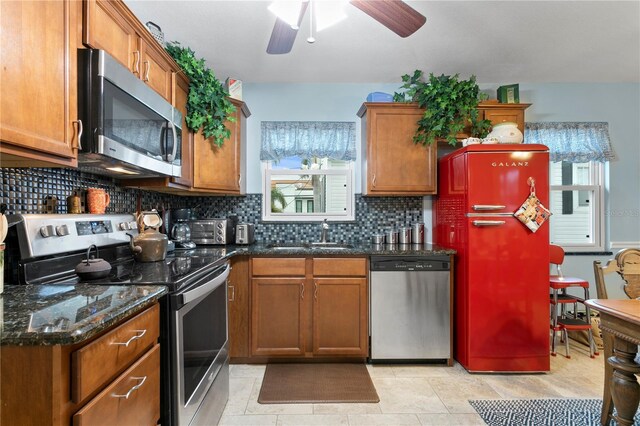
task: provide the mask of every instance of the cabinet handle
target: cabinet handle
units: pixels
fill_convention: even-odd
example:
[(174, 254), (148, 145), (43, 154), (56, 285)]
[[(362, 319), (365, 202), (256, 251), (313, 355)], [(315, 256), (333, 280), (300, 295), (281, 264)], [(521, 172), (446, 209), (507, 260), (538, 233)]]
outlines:
[(140, 51), (137, 50), (133, 52), (133, 53), (135, 57), (134, 68), (133, 72), (139, 75), (140, 75)]
[(231, 289), (231, 297), (227, 300), (230, 302), (234, 302), (235, 300), (235, 286), (231, 285), (228, 285), (228, 288)]
[(143, 376), (145, 377), (131, 377), (131, 379), (138, 380), (139, 380), (139, 383), (135, 385), (125, 394), (113, 394), (110, 396), (117, 398), (121, 398), (128, 399), (131, 394), (135, 391), (139, 389), (145, 382), (147, 378), (147, 376)]
[(130, 338), (128, 341), (124, 342), (113, 342), (110, 344), (117, 345), (122, 345), (126, 347), (128, 347), (130, 343), (138, 339), (139, 339), (145, 335), (147, 331), (146, 329), (142, 330), (134, 330), (138, 333), (137, 334)]
[(301, 283), (301, 299), (304, 300), (304, 293), (305, 287), (304, 283), (305, 282)]
[(316, 280), (314, 283), (314, 298), (317, 302), (318, 290), (318, 285)]
[(375, 187), (376, 183), (376, 176), (374, 173), (372, 181), (372, 186)]
[(145, 67), (145, 75), (143, 79), (144, 83), (145, 82), (149, 81), (150, 63), (149, 61), (144, 61)]
[(83, 133), (83, 125), (82, 120), (77, 120), (72, 123), (77, 123), (78, 125), (78, 134), (77, 139), (78, 141), (77, 146), (78, 150), (82, 150), (81, 139), (81, 137)]
[(238, 187), (240, 187), (242, 179), (242, 175), (239, 175), (238, 182)]

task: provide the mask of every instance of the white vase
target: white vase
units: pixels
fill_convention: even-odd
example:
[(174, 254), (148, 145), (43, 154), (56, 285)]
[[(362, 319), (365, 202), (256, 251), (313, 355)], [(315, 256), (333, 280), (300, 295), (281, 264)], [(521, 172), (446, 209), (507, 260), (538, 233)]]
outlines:
[(492, 130), (486, 138), (494, 138), (498, 139), (499, 143), (507, 143), (518, 144), (523, 142), (523, 136), (522, 132), (518, 129), (517, 124), (512, 122), (502, 122), (504, 123), (495, 124)]

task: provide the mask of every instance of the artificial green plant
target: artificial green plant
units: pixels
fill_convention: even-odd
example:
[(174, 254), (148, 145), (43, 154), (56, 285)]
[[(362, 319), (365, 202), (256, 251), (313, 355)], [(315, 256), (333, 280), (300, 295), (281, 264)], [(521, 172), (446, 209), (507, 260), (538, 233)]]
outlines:
[(451, 76), (441, 75), (437, 77), (430, 73), (427, 82), (423, 77), (422, 70), (417, 70), (411, 75), (402, 75), (403, 84), (400, 88), (405, 91), (394, 93), (394, 102), (416, 102), (418, 106), (425, 109), (424, 115), (418, 122), (418, 127), (413, 139), (415, 143), (426, 145), (432, 144), (438, 139), (444, 139), (451, 145), (457, 144), (456, 135), (464, 130), (466, 126), (470, 125), (471, 136), (484, 137), (488, 134), (491, 124), (489, 120), (480, 119), (477, 106), (479, 102), (486, 99), (487, 95), (480, 91), (474, 76), (467, 80), (460, 80), (458, 74)]
[(189, 93), (186, 107), (187, 111), (186, 122), (188, 128), (197, 133), (201, 128), (205, 138), (212, 138), (213, 142), (220, 148), (226, 139), (230, 137), (230, 130), (225, 127), (225, 121), (236, 121), (232, 115), (237, 108), (228, 100), (228, 92), (210, 69), (206, 67), (205, 60), (196, 58), (194, 51), (187, 47), (183, 47), (176, 41), (167, 44), (165, 48), (180, 67), (185, 75), (190, 81)]

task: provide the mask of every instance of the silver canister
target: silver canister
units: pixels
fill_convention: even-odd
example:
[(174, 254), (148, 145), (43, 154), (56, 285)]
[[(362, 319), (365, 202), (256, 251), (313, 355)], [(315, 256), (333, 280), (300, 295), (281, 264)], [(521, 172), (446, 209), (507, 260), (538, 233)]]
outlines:
[(398, 243), (399, 233), (397, 230), (388, 230), (385, 235), (387, 245), (395, 245)]
[(402, 245), (410, 244), (411, 242), (411, 238), (412, 228), (408, 227), (401, 227), (399, 231), (399, 238), (398, 240), (399, 244), (404, 244)]
[(414, 244), (424, 244), (424, 223), (413, 223), (411, 229), (411, 235), (413, 243)]
[(377, 245), (379, 245), (384, 244), (385, 240), (385, 235), (383, 234), (373, 234), (372, 237), (372, 244)]

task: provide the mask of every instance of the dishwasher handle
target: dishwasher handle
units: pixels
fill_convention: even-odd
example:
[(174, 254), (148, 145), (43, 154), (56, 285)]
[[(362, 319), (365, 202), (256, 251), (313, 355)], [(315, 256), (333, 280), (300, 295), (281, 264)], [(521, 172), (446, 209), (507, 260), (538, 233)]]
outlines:
[(427, 272), (432, 271), (450, 271), (451, 267), (449, 256), (440, 256), (417, 258), (380, 257), (372, 256), (370, 260), (370, 271), (423, 271)]

